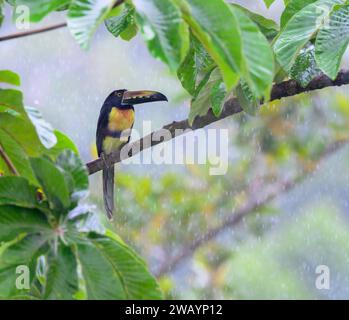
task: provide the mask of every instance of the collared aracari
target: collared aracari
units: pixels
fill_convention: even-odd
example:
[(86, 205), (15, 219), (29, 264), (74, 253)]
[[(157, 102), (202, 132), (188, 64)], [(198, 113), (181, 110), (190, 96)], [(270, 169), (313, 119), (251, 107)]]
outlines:
[[(113, 91), (105, 101), (101, 109), (97, 126), (96, 139), (98, 156), (103, 158), (113, 152), (121, 149), (124, 145), (128, 143), (130, 139), (131, 131), (133, 127), (135, 115), (134, 110), (134, 105), (139, 104), (160, 101), (168, 101), (165, 95), (154, 91), (129, 91), (125, 89)], [(112, 221), (114, 209), (114, 165), (103, 170), (103, 190), (104, 204), (108, 218)]]

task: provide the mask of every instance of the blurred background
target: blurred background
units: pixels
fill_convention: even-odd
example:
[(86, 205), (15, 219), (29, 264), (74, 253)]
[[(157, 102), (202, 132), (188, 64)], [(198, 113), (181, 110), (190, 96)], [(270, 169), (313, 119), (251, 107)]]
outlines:
[[(192, 299), (349, 299), (349, 146), (349, 87), (332, 88), (279, 101), (263, 106), (256, 117), (241, 114), (213, 124), (210, 128), (225, 128), (229, 130), (229, 170), (225, 176), (210, 176), (206, 165), (117, 165), (117, 215), (114, 224), (105, 221), (102, 203), (100, 173), (91, 177), (88, 203), (96, 205), (105, 226), (113, 229), (145, 259), (158, 279), (167, 298)], [(95, 131), (100, 108), (107, 95), (115, 89), (151, 89), (163, 92), (169, 99), (169, 103), (137, 107), (135, 128), (142, 134), (142, 120), (151, 120), (153, 131), (173, 121), (186, 119), (190, 109), (189, 98), (177, 79), (164, 65), (150, 56), (140, 36), (129, 42), (116, 39), (102, 27), (97, 32), (89, 51), (85, 52), (80, 49), (66, 28), (42, 34), (1, 43), (0, 56), (0, 69), (10, 69), (20, 74), (26, 104), (38, 108), (53, 126), (69, 135), (78, 146), (81, 156), (86, 162), (95, 158)], [(279, 0), (267, 11), (262, 1), (234, 1), (278, 21), (284, 3)], [(326, 265), (330, 272), (330, 288), (317, 289), (317, 266)], [(5, 23), (0, 30), (0, 36), (18, 32), (12, 24), (10, 11), (7, 6)], [(32, 29), (64, 21), (62, 15), (58, 13), (48, 17), (41, 24), (31, 25)], [(167, 147), (172, 148), (172, 142), (168, 142)]]

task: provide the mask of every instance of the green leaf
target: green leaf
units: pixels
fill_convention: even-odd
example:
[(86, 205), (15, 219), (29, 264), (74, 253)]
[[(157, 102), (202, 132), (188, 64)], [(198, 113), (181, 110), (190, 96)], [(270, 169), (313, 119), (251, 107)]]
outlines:
[(27, 155), (32, 156), (38, 156), (44, 149), (38, 136), (34, 126), (30, 120), (25, 110), (22, 102), (23, 98), (22, 94), (20, 91), (9, 89), (0, 89), (0, 105), (5, 106), (21, 115), (15, 117), (9, 113), (0, 112), (0, 128), (4, 130), (13, 139), (21, 146)]
[(336, 3), (340, 3), (344, 1), (336, 0), (319, 0), (316, 2), (308, 5), (294, 15), (283, 29), (275, 42), (274, 47), (275, 54), (281, 66), (289, 73), (300, 51), (320, 28), (322, 27), (325, 21), (329, 16), (333, 7)]
[(150, 274), (142, 260), (136, 256), (134, 252), (124, 244), (116, 240), (116, 238), (111, 238), (94, 234), (89, 235), (90, 244), (78, 245), (78, 254), (86, 284), (89, 299), (161, 299), (162, 295), (155, 280)]
[(117, 37), (124, 31), (132, 24), (134, 23), (134, 16), (135, 10), (133, 6), (127, 3), (123, 6), (122, 12), (118, 15), (112, 16), (105, 20), (105, 24), (107, 28), (110, 33)]
[(56, 255), (51, 255), (48, 260), (48, 269), (47, 278), (44, 296), (45, 299), (54, 300), (72, 300), (74, 296), (78, 290), (78, 285), (77, 264), (75, 256), (71, 248), (59, 242), (58, 250)]
[(135, 0), (134, 3), (137, 10), (137, 21), (140, 27), (142, 35), (149, 49), (153, 56), (160, 59), (168, 65), (172, 71), (177, 70), (187, 51), (189, 42), (189, 36), (188, 29), (182, 18), (179, 8), (170, 0), (150, 0), (146, 1), (140, 0)]
[(39, 182), (50, 204), (50, 208), (57, 210), (62, 210), (70, 207), (70, 196), (68, 186), (66, 182), (64, 174), (50, 161), (44, 158), (31, 158), (30, 162), (37, 179)]
[(70, 188), (71, 197), (73, 202), (76, 202), (86, 197), (88, 193), (88, 185), (89, 187), (88, 175), (86, 167), (81, 160), (73, 151), (69, 150), (64, 150), (58, 157), (56, 163), (64, 171), (67, 181), (68, 186), (68, 181), (72, 182), (71, 183)]
[[(8, 70), (0, 70), (0, 82), (2, 83), (6, 83), (18, 86), (20, 85), (20, 79), (18, 75), (18, 74)], [(1, 15), (1, 11), (0, 12), (0, 17)], [(1, 21), (0, 23), (1, 26)], [(0, 9), (1, 10), (1, 7)], [(1, 20), (1, 17), (0, 19)]]
[(183, 61), (177, 72), (178, 77), (181, 82), (183, 87), (194, 97), (198, 84), (209, 70), (213, 68), (214, 62), (200, 42), (196, 38), (193, 34), (191, 34), (190, 41), (190, 48), (186, 57)]
[(41, 212), (37, 210), (31, 209), (12, 206), (0, 206), (0, 242), (4, 241), (4, 242), (12, 240), (20, 234), (23, 233), (33, 233), (52, 234), (52, 230), (50, 226), (47, 221), (46, 216)]
[[(8, 134), (5, 130), (1, 129), (1, 124), (0, 126), (0, 143), (4, 151), (20, 175), (28, 180), (32, 184), (37, 186), (38, 182), (35, 177), (32, 169), (27, 155), (21, 145), (17, 143), (17, 141), (13, 139), (11, 135)], [(7, 165), (0, 156), (0, 169), (7, 175), (12, 175), (12, 173), (9, 169)]]
[(1, 28), (4, 18), (4, 16), (2, 7), (2, 3), (0, 1), (0, 26)]
[(306, 87), (315, 77), (322, 74), (321, 70), (318, 67), (315, 60), (315, 49), (313, 45), (311, 45), (306, 48), (302, 49), (296, 60), (294, 65), (291, 70), (290, 73), (291, 78), (296, 80), (302, 87)]
[(211, 92), (211, 102), (212, 110), (215, 116), (217, 117), (221, 114), (223, 107), (225, 98), (227, 94), (225, 85), (224, 85), (223, 81), (219, 81), (213, 85)]
[(89, 43), (93, 35), (98, 27), (108, 15), (116, 1), (114, 0), (74, 0), (70, 7), (67, 15), (67, 19), (68, 27), (74, 37), (79, 44), (83, 49), (87, 49), (89, 47)]
[(316, 46), (315, 57), (319, 67), (326, 74), (333, 80), (337, 77), (343, 56), (348, 46), (349, 40), (349, 6), (347, 5), (336, 9), (330, 17), (329, 21), (319, 32), (316, 41)]
[(242, 108), (247, 114), (252, 115), (256, 115), (259, 109), (260, 105), (260, 100), (256, 98), (246, 82), (242, 80), (239, 84), (236, 89), (236, 95), (240, 104)]
[(0, 296), (4, 298), (13, 298), (24, 293), (24, 295), (29, 294), (29, 289), (18, 289), (16, 286), (16, 279), (20, 276), (16, 272), (17, 266), (25, 266), (29, 268), (29, 286), (34, 282), (36, 274), (35, 274), (37, 263), (37, 258), (46, 250), (45, 245), (47, 238), (37, 235), (30, 235), (23, 238), (11, 245), (7, 247), (1, 255), (0, 266)]
[[(198, 92), (196, 98), (192, 100), (190, 112), (188, 119), (191, 126), (197, 116), (201, 116), (205, 115), (212, 106), (212, 102), (217, 103), (218, 98), (212, 97), (212, 93), (217, 93), (220, 97), (221, 93), (221, 90), (217, 90), (217, 87), (220, 87), (223, 82), (222, 77), (219, 70), (217, 68), (212, 71), (208, 72), (205, 78), (201, 82), (198, 88)], [(218, 111), (219, 107), (216, 105), (215, 108), (218, 115)]]
[(27, 7), (28, 7), (30, 14), (30, 21), (33, 22), (38, 22), (40, 21), (47, 15), (51, 12), (57, 10), (64, 7), (71, 2), (69, 1), (71, 0), (14, 0), (16, 8), (15, 6), (14, 13), (18, 6), (22, 6), (23, 5)]
[(253, 93), (258, 98), (264, 97), (268, 100), (274, 76), (274, 56), (268, 41), (267, 40), (258, 28), (256, 24), (252, 22), (250, 18), (240, 9), (236, 7), (231, 7), (239, 22), (239, 26), (241, 31), (242, 47), (243, 57), (246, 68), (243, 77), (246, 82)]
[(281, 26), (281, 28), (283, 28), (293, 16), (301, 10), (308, 5), (317, 1), (318, 0), (291, 0), (287, 5), (281, 16), (280, 22)]
[(0, 205), (14, 205), (22, 207), (31, 208), (36, 208), (38, 205), (36, 194), (36, 188), (30, 185), (26, 179), (22, 177), (0, 177)]
[(249, 17), (254, 23), (256, 23), (260, 30), (264, 35), (266, 37), (269, 39), (273, 39), (277, 34), (279, 31), (279, 27), (275, 21), (271, 19), (266, 18), (263, 16), (251, 11), (244, 7), (237, 4), (231, 4), (231, 5), (243, 11), (243, 13)]
[(47, 155), (48, 154), (55, 160), (61, 152), (67, 149), (71, 150), (73, 152), (77, 155), (79, 155), (78, 149), (77, 148), (72, 140), (67, 136), (63, 133), (57, 130), (53, 130), (57, 140), (57, 142), (54, 147), (53, 147), (47, 151)]
[(200, 41), (210, 55), (215, 61), (220, 69), (222, 75), (228, 91), (238, 82), (241, 71), (242, 65), (241, 37), (237, 19), (226, 3), (222, 0), (200, 1), (202, 0), (180, 0), (182, 10), (185, 18), (195, 35)]
[(123, 40), (128, 41), (129, 41), (134, 38), (137, 34), (139, 30), (138, 25), (135, 23), (131, 23), (125, 30), (121, 32), (120, 36)]
[(35, 128), (38, 136), (42, 144), (47, 148), (51, 148), (57, 143), (57, 139), (55, 134), (54, 134), (52, 126), (47, 122), (43, 119), (42, 114), (35, 108), (30, 107), (26, 106), (25, 109), (28, 115), (28, 116)]
[(264, 2), (268, 9), (275, 1), (276, 0), (264, 0)]

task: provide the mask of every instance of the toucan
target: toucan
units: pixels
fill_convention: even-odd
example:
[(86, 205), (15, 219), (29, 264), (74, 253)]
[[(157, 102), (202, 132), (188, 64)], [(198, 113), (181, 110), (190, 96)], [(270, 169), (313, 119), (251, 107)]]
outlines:
[[(124, 89), (114, 91), (107, 97), (101, 109), (98, 121), (96, 135), (96, 140), (98, 156), (103, 159), (112, 152), (119, 150), (130, 141), (131, 131), (133, 127), (135, 119), (134, 105), (160, 101), (168, 101), (166, 96), (159, 92), (146, 90), (138, 91), (130, 91)], [(107, 216), (111, 220), (113, 219), (114, 207), (114, 165), (110, 166), (103, 169), (103, 190), (104, 204)]]

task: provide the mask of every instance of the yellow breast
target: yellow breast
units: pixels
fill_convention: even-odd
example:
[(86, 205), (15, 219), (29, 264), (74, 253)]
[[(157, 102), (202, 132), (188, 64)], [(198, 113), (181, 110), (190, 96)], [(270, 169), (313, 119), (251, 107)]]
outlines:
[(104, 141), (103, 142), (103, 151), (105, 154), (109, 154), (119, 149), (121, 149), (119, 148), (126, 143), (128, 141), (123, 141), (118, 138), (109, 137), (105, 137)]
[(134, 110), (130, 109), (124, 109), (126, 110), (115, 108), (117, 107), (113, 107), (109, 115), (108, 129), (111, 131), (121, 131), (129, 129), (133, 126), (134, 120)]

